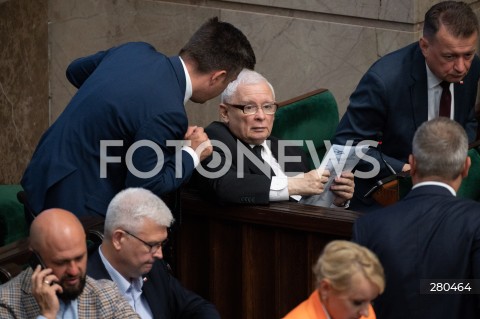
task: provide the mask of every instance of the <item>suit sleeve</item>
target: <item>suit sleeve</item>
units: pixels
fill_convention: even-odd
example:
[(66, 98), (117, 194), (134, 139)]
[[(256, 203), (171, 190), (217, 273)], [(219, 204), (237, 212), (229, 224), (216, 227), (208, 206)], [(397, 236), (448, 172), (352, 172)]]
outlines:
[[(334, 143), (344, 145), (350, 140), (355, 144), (367, 140), (378, 141), (380, 132), (384, 131), (387, 120), (387, 111), (388, 97), (386, 85), (382, 79), (374, 72), (370, 70), (364, 76), (361, 80), (357, 88), (350, 98), (350, 103), (337, 128), (334, 138)], [(405, 163), (392, 157), (382, 154), (384, 159), (393, 167), (395, 171), (399, 172)], [(381, 164), (380, 154), (379, 150), (370, 150), (368, 155), (375, 158)], [(358, 167), (362, 168), (365, 163), (361, 161)]]
[(352, 230), (352, 241), (356, 243), (361, 245), (365, 245), (365, 239), (363, 235), (362, 237), (362, 233), (361, 220), (359, 223), (359, 219), (357, 219), (354, 224)]
[(70, 83), (76, 87), (76, 88), (80, 88), (82, 85), (95, 70), (100, 63), (109, 51), (101, 51), (97, 53), (86, 57), (85, 57), (74, 60), (68, 67), (66, 71), (66, 76)]
[[(182, 151), (180, 143), (184, 140), (178, 138), (183, 137), (187, 127), (187, 119), (184, 113), (181, 112), (169, 111), (156, 116), (143, 126), (137, 133), (135, 140), (137, 148), (135, 148), (131, 158), (127, 155), (126, 162), (132, 165), (128, 170), (126, 181), (126, 187), (140, 187), (147, 188), (158, 195), (162, 195), (174, 191), (190, 178), (194, 169), (194, 160), (188, 152)], [(178, 147), (170, 146), (170, 143), (174, 143)]]

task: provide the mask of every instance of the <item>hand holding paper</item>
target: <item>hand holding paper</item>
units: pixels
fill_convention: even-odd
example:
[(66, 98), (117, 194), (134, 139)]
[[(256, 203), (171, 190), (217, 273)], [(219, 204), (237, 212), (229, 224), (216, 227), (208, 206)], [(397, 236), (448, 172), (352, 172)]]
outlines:
[[(304, 196), (300, 201), (301, 203), (318, 206), (329, 207), (333, 204), (337, 205), (342, 204), (353, 195), (354, 182), (353, 184), (353, 175), (351, 172), (361, 158), (357, 154), (363, 154), (365, 153), (355, 149), (368, 146), (354, 146), (333, 144), (323, 159), (322, 162), (317, 170), (327, 170), (330, 172), (330, 176), (324, 187), (325, 191), (318, 195), (308, 196)], [(336, 185), (332, 185), (336, 179)]]

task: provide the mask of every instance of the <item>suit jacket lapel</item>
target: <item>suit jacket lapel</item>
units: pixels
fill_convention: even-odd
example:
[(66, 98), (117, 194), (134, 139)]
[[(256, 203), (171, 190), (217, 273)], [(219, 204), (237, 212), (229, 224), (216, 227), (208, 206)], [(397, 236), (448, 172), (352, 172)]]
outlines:
[(79, 318), (88, 318), (92, 316), (92, 315), (96, 313), (95, 308), (96, 310), (95, 305), (96, 297), (91, 295), (93, 295), (90, 286), (87, 280), (87, 283), (81, 295), (79, 296), (78, 301), (78, 312)]
[(40, 309), (35, 299), (32, 294), (31, 287), (31, 280), (32, 270), (28, 271), (28, 270), (21, 275), (23, 275), (21, 287), (22, 292), (21, 296), (22, 302), (21, 302), (24, 308), (25, 312), (28, 316), (35, 317), (40, 313)]
[[(142, 288), (143, 293), (149, 305), (153, 315), (153, 319), (166, 319), (162, 317), (165, 310), (166, 311), (167, 308), (164, 302), (168, 298), (165, 296), (158, 296), (161, 291), (160, 289), (155, 289), (153, 279), (149, 273), (146, 277), (147, 279)], [(162, 309), (163, 306), (166, 309)], [(153, 267), (152, 270), (153, 272)]]
[(417, 128), (424, 122), (428, 120), (428, 102), (427, 77), (425, 60), (423, 55), (419, 46), (418, 46), (414, 53), (414, 58), (411, 72), (412, 78), (412, 82), (410, 88), (411, 88), (410, 92), (411, 96), (410, 96), (412, 108), (411, 113), (413, 116), (416, 127)]

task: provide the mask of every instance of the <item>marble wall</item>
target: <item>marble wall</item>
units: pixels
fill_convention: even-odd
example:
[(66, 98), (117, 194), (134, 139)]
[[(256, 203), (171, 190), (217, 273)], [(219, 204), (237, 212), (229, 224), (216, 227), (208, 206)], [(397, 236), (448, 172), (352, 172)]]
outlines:
[[(235, 25), (245, 33), (250, 40), (257, 56), (257, 70), (269, 78), (276, 89), (278, 102), (321, 87), (330, 89), (338, 101), (340, 114), (344, 113), (349, 96), (368, 67), (381, 56), (418, 39), (424, 13), (437, 0), (205, 0), (0, 0), (0, 72), (0, 113), (2, 124), (1, 154), (6, 159), (0, 162), (0, 184), (18, 181), (42, 132), (57, 118), (76, 90), (65, 79), (65, 69), (71, 60), (128, 41), (148, 41), (160, 51), (170, 55), (176, 54), (194, 31), (209, 17), (216, 16)], [(187, 107), (190, 123), (204, 126), (217, 118), (218, 98), (201, 105), (189, 102)], [(480, 1), (468, 0), (476, 12), (480, 10)]]
[(48, 126), (49, 122), (49, 107), (48, 98), (49, 94), (48, 79), (48, 25), (47, 8), (48, 0), (14, 0), (9, 1), (0, 1), (0, 160), (0, 184), (9, 184), (18, 183), (39, 138)]

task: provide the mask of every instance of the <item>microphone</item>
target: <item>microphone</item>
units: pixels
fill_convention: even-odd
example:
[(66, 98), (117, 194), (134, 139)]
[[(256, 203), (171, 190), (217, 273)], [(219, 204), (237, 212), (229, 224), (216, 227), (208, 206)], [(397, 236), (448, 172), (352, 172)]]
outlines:
[(394, 175), (398, 173), (391, 167), (391, 166), (383, 157), (383, 152), (382, 154), (381, 148), (383, 136), (383, 132), (379, 131), (377, 135), (378, 139), (378, 144), (377, 149), (379, 153), (380, 157), (382, 161), (390, 172)]
[(377, 138), (378, 142), (377, 148), (375, 148), (379, 153), (381, 161), (384, 163), (385, 167), (389, 170), (392, 175), (389, 176), (383, 179), (377, 181), (373, 187), (364, 195), (364, 198), (368, 198), (373, 192), (384, 184), (385, 184), (396, 179), (396, 172), (388, 163), (383, 157), (383, 154), (381, 150), (381, 146), (383, 142), (382, 140), (383, 136), (383, 132), (379, 131), (377, 134)]

